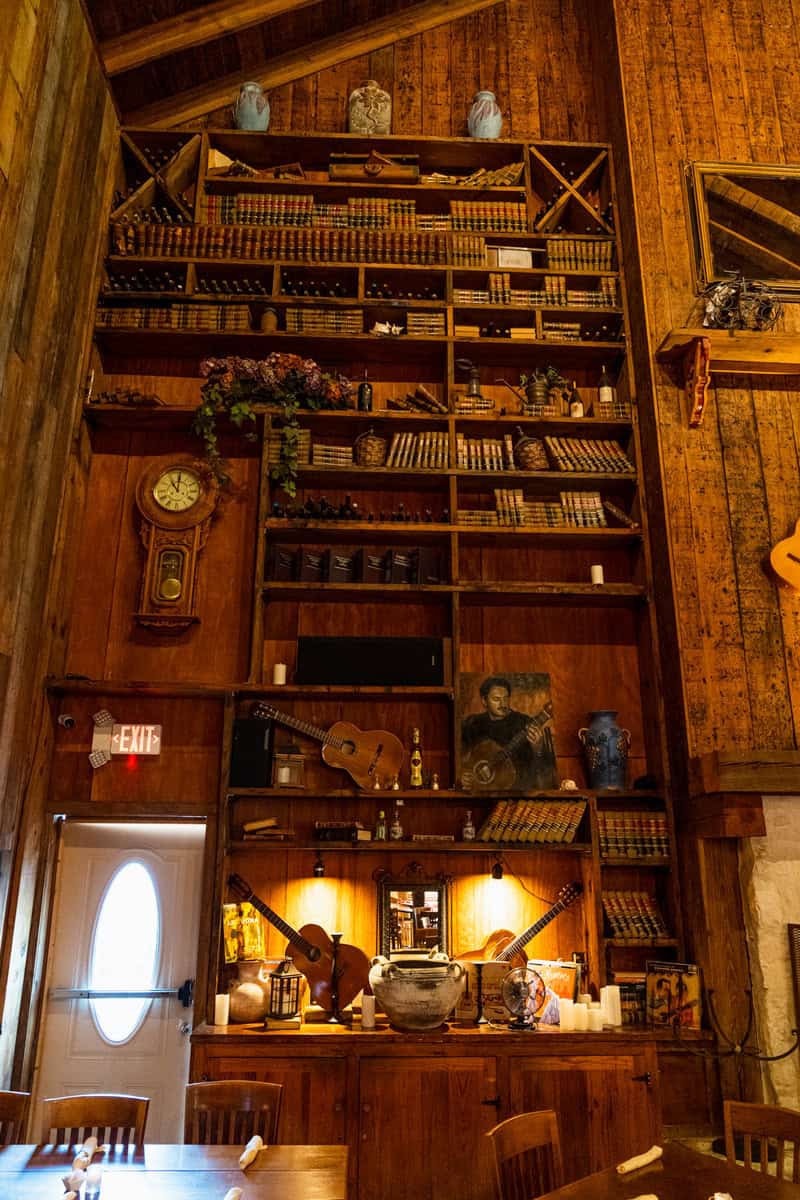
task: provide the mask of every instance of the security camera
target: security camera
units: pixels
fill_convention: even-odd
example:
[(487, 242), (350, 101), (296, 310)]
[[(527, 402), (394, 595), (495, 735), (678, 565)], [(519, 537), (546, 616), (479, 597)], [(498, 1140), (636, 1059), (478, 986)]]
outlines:
[(75, 725), (75, 718), (69, 714), (63, 713), (58, 715), (57, 721), (59, 725), (67, 729), (72, 729)]

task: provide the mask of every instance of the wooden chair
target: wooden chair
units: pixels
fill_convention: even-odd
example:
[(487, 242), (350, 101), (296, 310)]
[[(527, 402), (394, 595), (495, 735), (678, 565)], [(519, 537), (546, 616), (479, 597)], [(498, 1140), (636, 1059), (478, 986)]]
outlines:
[(23, 1142), (30, 1094), (26, 1092), (0, 1091), (0, 1145), (5, 1146), (14, 1143)]
[(100, 1143), (143, 1145), (149, 1102), (148, 1098), (118, 1094), (89, 1094), (43, 1099), (42, 1104), (43, 1117), (42, 1142), (61, 1144), (74, 1144), (83, 1141), (87, 1136), (95, 1135)]
[[(785, 1179), (786, 1151), (790, 1146), (792, 1150), (791, 1182), (800, 1184), (800, 1112), (782, 1107), (732, 1101), (724, 1101), (725, 1146), (727, 1161), (733, 1165), (737, 1162), (735, 1140), (742, 1136), (744, 1147), (743, 1160), (745, 1166), (767, 1173), (769, 1166), (769, 1148), (774, 1145), (776, 1152), (775, 1164), (777, 1179)], [(756, 1151), (754, 1163), (754, 1138), (756, 1142)]]
[(528, 1200), (560, 1187), (563, 1183), (563, 1168), (557, 1115), (552, 1109), (519, 1114), (501, 1122), (485, 1135), (490, 1139), (493, 1147), (498, 1196), (502, 1200)]
[(256, 1133), (268, 1144), (277, 1142), (282, 1090), (281, 1084), (245, 1080), (225, 1080), (190, 1084), (186, 1088), (184, 1144), (216, 1145), (221, 1144), (244, 1144)]

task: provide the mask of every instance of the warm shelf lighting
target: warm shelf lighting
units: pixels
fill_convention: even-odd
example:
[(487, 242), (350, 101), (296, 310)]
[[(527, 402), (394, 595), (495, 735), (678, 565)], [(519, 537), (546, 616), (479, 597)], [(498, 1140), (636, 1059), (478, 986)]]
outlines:
[(312, 869), (312, 873), (315, 878), (321, 878), (325, 876), (325, 866), (320, 854), (318, 853), (317, 857)]
[(491, 868), (491, 878), (494, 880), (502, 880), (504, 875), (503, 866), (499, 856)]

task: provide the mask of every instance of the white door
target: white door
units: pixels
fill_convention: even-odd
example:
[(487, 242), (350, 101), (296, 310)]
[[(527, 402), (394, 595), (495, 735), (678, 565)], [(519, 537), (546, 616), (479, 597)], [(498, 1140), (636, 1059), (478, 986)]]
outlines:
[(193, 824), (140, 824), (65, 822), (48, 959), (47, 1001), (37, 1063), (30, 1140), (40, 1140), (42, 1123), (39, 1101), (45, 1097), (96, 1092), (114, 1092), (147, 1096), (150, 1100), (146, 1134), (148, 1143), (182, 1142), (184, 1088), (188, 1079), (191, 1008), (183, 1007), (177, 996), (102, 999), (58, 998), (59, 989), (145, 991), (161, 988), (174, 990), (195, 974), (205, 825)]

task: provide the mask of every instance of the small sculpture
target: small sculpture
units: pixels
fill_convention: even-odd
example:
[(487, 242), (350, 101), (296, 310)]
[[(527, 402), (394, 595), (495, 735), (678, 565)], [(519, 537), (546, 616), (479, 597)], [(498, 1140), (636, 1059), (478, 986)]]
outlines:
[(270, 106), (261, 86), (258, 82), (251, 81), (241, 84), (240, 92), (232, 110), (236, 128), (240, 130), (266, 132), (269, 126), (270, 114)]
[(391, 96), (374, 80), (369, 80), (351, 93), (348, 104), (348, 131), (352, 133), (374, 135), (390, 134), (391, 125)]
[(402, 326), (393, 324), (389, 322), (375, 321), (371, 330), (371, 333), (378, 336), (399, 336), (403, 334), (404, 330)]

